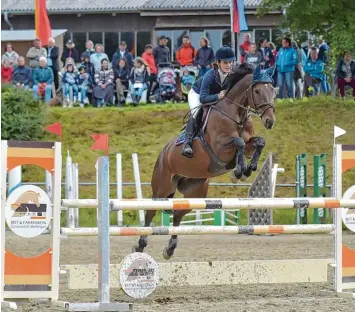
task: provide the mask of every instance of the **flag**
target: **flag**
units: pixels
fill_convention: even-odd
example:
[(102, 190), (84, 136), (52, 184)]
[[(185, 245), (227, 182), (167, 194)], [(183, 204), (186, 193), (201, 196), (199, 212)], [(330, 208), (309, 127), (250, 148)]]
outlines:
[(62, 126), (60, 122), (53, 124), (46, 127), (45, 129), (47, 132), (55, 134), (59, 136), (60, 137), (60, 141), (62, 141), (62, 129), (61, 125)]
[(91, 136), (95, 141), (96, 142), (92, 145), (91, 150), (102, 150), (106, 151), (107, 156), (108, 154), (108, 148), (109, 150), (108, 141), (108, 134), (92, 134)]
[(346, 130), (343, 129), (339, 127), (335, 126), (334, 127), (334, 139), (345, 134), (346, 134)]
[(35, 21), (36, 37), (39, 38), (43, 45), (46, 45), (48, 42), (48, 40), (51, 36), (51, 27), (47, 12), (46, 4), (46, 0), (35, 0)]
[(245, 17), (244, 4), (244, 0), (231, 0), (231, 4), (232, 8), (231, 13), (232, 14), (231, 18), (233, 27), (232, 28), (234, 33), (238, 33), (242, 31), (248, 30), (248, 28)]

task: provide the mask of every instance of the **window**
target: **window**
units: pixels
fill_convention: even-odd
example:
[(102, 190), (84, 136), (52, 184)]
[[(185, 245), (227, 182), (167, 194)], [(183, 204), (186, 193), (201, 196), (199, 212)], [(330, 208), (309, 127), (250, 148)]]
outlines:
[(86, 33), (82, 32), (73, 32), (72, 37), (73, 43), (75, 44), (75, 48), (79, 51), (79, 54), (83, 53), (85, 50), (86, 37)]
[(190, 31), (190, 35), (189, 35), (191, 43), (195, 48), (199, 48), (200, 46), (200, 40), (203, 35), (204, 37), (204, 31), (202, 30), (198, 31)]
[(133, 32), (121, 32), (121, 41), (122, 41), (126, 42), (128, 51), (134, 56), (135, 54), (135, 33)]
[(221, 46), (221, 30), (206, 30), (206, 36), (208, 39), (210, 43), (211, 48), (215, 51)]
[(182, 45), (183, 37), (183, 36), (188, 35), (188, 30), (174, 30), (172, 31), (173, 39), (173, 52), (174, 58), (173, 58), (175, 61), (176, 52), (181, 45)]
[(108, 56), (111, 60), (112, 59), (112, 55), (117, 51), (118, 47), (118, 33), (116, 32), (106, 32), (105, 35), (105, 39), (104, 46), (105, 52)]
[(141, 56), (143, 53), (147, 44), (151, 44), (151, 33), (149, 32), (138, 32), (137, 35), (137, 56)]
[(231, 32), (230, 30), (226, 30), (223, 32), (222, 41), (222, 45), (228, 45), (226, 46), (232, 47), (231, 40)]
[(103, 33), (101, 32), (90, 32), (89, 35), (89, 40), (93, 41), (95, 47), (98, 44), (103, 44)]
[(281, 47), (282, 37), (282, 32), (278, 29), (272, 29), (272, 37), (271, 41), (275, 44), (277, 48)]
[(255, 29), (255, 37), (254, 41), (259, 47), (259, 41), (261, 38), (265, 38), (268, 42), (269, 41), (271, 37), (270, 36), (270, 30), (268, 29)]
[(71, 39), (71, 34), (72, 36), (71, 32), (67, 32), (69, 31), (65, 32), (63, 42), (64, 47), (69, 39), (70, 41)]

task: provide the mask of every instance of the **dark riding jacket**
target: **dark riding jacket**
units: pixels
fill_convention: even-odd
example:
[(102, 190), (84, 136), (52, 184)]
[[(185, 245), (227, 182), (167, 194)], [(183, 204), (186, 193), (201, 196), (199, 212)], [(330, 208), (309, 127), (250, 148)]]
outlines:
[(226, 78), (223, 84), (221, 82), (219, 73), (217, 68), (209, 71), (193, 85), (193, 90), (200, 95), (200, 101), (202, 104), (214, 102), (219, 100), (218, 96), (221, 91), (228, 89), (228, 83)]

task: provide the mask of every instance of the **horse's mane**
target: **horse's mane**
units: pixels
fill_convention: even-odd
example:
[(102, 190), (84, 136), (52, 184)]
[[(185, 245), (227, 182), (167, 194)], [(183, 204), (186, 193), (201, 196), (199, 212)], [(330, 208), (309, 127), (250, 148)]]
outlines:
[(227, 80), (228, 84), (227, 93), (240, 81), (247, 75), (253, 73), (253, 69), (249, 64), (245, 63), (244, 63), (233, 69), (232, 73), (228, 75)]

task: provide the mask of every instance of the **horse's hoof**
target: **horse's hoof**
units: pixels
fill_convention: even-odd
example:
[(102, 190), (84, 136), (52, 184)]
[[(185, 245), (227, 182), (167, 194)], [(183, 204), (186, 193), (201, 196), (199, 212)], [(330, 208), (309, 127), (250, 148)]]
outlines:
[(249, 177), (251, 176), (252, 172), (252, 170), (248, 167), (243, 173), (244, 176), (248, 178)]
[(163, 252), (163, 256), (165, 260), (169, 260), (172, 256), (174, 252), (171, 252), (171, 255), (168, 251), (168, 248), (166, 248), (168, 247), (164, 248)]

